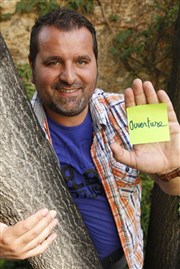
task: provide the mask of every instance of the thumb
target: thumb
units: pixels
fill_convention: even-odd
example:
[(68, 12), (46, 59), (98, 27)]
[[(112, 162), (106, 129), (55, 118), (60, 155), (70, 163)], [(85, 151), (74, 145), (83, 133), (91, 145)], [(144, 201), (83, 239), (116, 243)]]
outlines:
[(135, 168), (135, 163), (133, 161), (133, 152), (131, 151), (129, 151), (124, 148), (116, 142), (114, 142), (110, 144), (110, 147), (113, 153), (113, 155), (116, 160), (117, 161), (122, 163), (133, 168)]

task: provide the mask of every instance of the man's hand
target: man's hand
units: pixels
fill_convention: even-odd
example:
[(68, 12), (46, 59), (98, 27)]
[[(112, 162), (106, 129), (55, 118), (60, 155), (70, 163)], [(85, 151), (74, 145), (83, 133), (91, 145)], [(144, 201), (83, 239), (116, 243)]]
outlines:
[(0, 222), (0, 258), (9, 259), (19, 259), (21, 260), (38, 255), (44, 252), (53, 241), (57, 237), (53, 230), (58, 222), (58, 221), (55, 217), (57, 212), (53, 210), (49, 211), (48, 209), (42, 209), (25, 220), (19, 222), (13, 226), (8, 226)]
[(147, 81), (143, 83), (140, 79), (136, 79), (133, 83), (132, 88), (125, 89), (125, 102), (126, 108), (139, 105), (149, 104), (166, 103), (168, 108), (168, 117), (170, 132), (170, 136), (171, 140), (166, 142), (152, 143), (146, 144), (134, 145), (133, 150), (129, 152), (116, 143), (112, 143), (111, 148), (114, 154), (115, 159), (120, 162), (125, 164), (131, 167), (147, 173), (153, 173), (164, 174), (172, 171), (180, 166), (180, 127), (178, 123), (177, 118), (175, 113), (171, 102), (166, 92), (161, 90), (156, 93), (152, 84)]

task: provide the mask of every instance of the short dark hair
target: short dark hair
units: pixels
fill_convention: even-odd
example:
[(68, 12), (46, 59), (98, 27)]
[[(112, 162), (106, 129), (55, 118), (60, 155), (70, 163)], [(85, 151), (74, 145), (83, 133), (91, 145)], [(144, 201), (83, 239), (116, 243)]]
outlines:
[(98, 49), (95, 29), (92, 24), (87, 18), (73, 10), (66, 8), (59, 8), (56, 10), (52, 11), (45, 15), (37, 19), (32, 29), (30, 37), (30, 48), (29, 57), (32, 63), (32, 65), (34, 65), (37, 54), (39, 50), (38, 43), (38, 35), (43, 26), (47, 26), (47, 25), (56, 27), (57, 28), (67, 31), (69, 31), (73, 29), (79, 29), (83, 27), (87, 28), (90, 32), (92, 36), (93, 44), (93, 51), (97, 62), (98, 56)]

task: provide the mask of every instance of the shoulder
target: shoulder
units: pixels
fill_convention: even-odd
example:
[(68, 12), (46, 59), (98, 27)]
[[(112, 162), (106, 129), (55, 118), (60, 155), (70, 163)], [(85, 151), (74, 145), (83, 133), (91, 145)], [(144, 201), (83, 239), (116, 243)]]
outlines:
[(122, 108), (124, 111), (124, 94), (119, 93), (115, 93), (107, 92), (101, 89), (97, 88), (96, 88), (91, 99), (91, 102), (94, 103), (103, 105), (107, 107), (111, 107), (118, 106)]
[(97, 123), (98, 122), (101, 124), (105, 125), (109, 125), (113, 123), (123, 127), (127, 125), (127, 119), (125, 106), (124, 99), (124, 95), (119, 93), (112, 93), (106, 92), (101, 89), (96, 89), (91, 99), (90, 104), (90, 109), (93, 120)]

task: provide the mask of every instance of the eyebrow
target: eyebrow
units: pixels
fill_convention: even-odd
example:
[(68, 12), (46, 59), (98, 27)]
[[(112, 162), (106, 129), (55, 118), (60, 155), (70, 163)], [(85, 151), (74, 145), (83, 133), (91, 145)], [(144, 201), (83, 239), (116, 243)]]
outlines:
[(58, 56), (50, 56), (48, 57), (44, 60), (43, 61), (44, 64), (46, 64), (50, 62), (50, 61), (57, 60), (63, 60), (62, 57)]
[(77, 58), (77, 60), (81, 60), (84, 59), (88, 61), (91, 61), (91, 58), (87, 55), (79, 55)]

